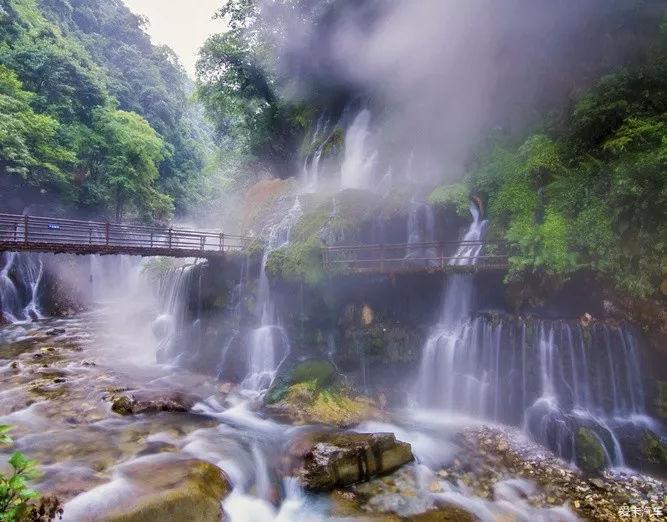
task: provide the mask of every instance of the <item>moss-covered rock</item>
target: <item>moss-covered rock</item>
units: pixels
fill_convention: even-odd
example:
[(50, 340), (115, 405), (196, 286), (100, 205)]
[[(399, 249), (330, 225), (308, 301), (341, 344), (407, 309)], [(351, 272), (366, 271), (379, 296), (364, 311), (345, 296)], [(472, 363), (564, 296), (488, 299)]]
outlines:
[(64, 506), (65, 515), (73, 520), (97, 520), (107, 522), (148, 522), (159, 521), (220, 522), (222, 515), (221, 502), (231, 489), (230, 483), (224, 473), (217, 467), (205, 461), (163, 454), (139, 459), (117, 467), (117, 482), (100, 486), (74, 499)]
[(667, 447), (657, 435), (647, 430), (643, 434), (640, 445), (640, 450), (642, 455), (648, 463), (662, 467), (667, 466)]
[(343, 486), (366, 480), (377, 475), (391, 472), (414, 459), (410, 444), (396, 440), (395, 436), (390, 433), (369, 434), (350, 432), (343, 433), (321, 432), (311, 432), (293, 444), (290, 450), (292, 465), (291, 473), (296, 476), (304, 487), (318, 491), (330, 490), (338, 486)]
[(309, 383), (315, 389), (319, 389), (333, 382), (335, 378), (335, 369), (330, 362), (322, 360), (308, 360), (293, 366), (288, 366), (280, 369), (264, 399), (267, 404), (271, 404), (276, 403), (286, 396), (290, 386), (302, 383)]
[(384, 415), (371, 399), (357, 395), (339, 379), (331, 362), (319, 360), (309, 360), (301, 363), (290, 369), (279, 371), (264, 399), (268, 412), (285, 420), (297, 424), (321, 423), (341, 427), (349, 427), (365, 420), (384, 418)]
[(321, 283), (326, 278), (322, 261), (322, 243), (317, 237), (310, 237), (304, 241), (293, 242), (270, 253), (266, 266), (266, 274), (273, 279), (281, 279), (289, 281), (303, 281), (309, 284), (314, 285)]
[(606, 463), (604, 447), (600, 439), (590, 428), (580, 427), (576, 433), (575, 442), (576, 464), (584, 471), (591, 474), (599, 474), (604, 468)]

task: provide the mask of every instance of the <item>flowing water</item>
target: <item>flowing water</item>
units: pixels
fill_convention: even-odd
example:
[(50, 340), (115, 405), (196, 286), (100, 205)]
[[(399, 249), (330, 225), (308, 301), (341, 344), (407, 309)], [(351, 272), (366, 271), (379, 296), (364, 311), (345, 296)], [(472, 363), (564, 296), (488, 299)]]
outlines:
[(41, 319), (42, 315), (39, 303), (39, 288), (43, 273), (43, 262), (41, 256), (37, 254), (17, 253), (8, 252), (0, 254), (0, 261), (3, 265), (0, 269), (0, 309), (6, 321), (11, 323)]
[(260, 267), (257, 297), (256, 315), (260, 318), (260, 324), (251, 334), (250, 339), (247, 375), (243, 383), (243, 387), (252, 392), (259, 392), (268, 389), (279, 363), (290, 351), (289, 339), (279, 321), (272, 298), (266, 267), (270, 254), (277, 249), (284, 247), (289, 243), (291, 230), (302, 214), (302, 208), (298, 195), (293, 205), (283, 218), (270, 226), (267, 236), (268, 240), (264, 250)]
[(363, 109), (357, 115), (346, 131), (344, 157), (341, 166), (341, 188), (366, 189), (373, 188), (373, 172), (377, 159), (377, 151), (371, 149), (369, 142), (370, 132), (370, 113), (369, 109)]
[[(590, 429), (605, 447), (607, 464), (623, 467), (624, 461), (616, 431), (642, 426), (656, 430), (656, 423), (646, 415), (637, 336), (629, 327), (596, 322), (590, 325), (582, 325), (579, 320), (507, 319), (491, 314), (473, 314), (473, 275), (454, 274), (447, 277), (440, 319), (424, 347), (413, 400), (419, 406), (482, 420), (520, 426), (537, 441), (548, 447), (567, 460), (574, 459), (576, 433), (581, 426)], [(486, 224), (472, 205), (473, 220), (463, 240), (476, 241), (482, 240)], [(455, 255), (463, 258), (450, 260), (452, 264), (474, 263), (481, 251), (482, 245), (462, 246)]]
[[(65, 502), (65, 520), (89, 520), (134, 496), (135, 486), (125, 477), (124, 466), (187, 456), (203, 459), (224, 469), (234, 486), (223, 505), (231, 521), (316, 521), (337, 519), (331, 496), (305, 492), (293, 478), (285, 477), (282, 464), (287, 447), (311, 426), (288, 426), (258, 414), (253, 398), (267, 387), (289, 343), (271, 303), (271, 288), (259, 282), (257, 310), (262, 322), (249, 336), (247, 377), (235, 393), (220, 393), (216, 379), (187, 371), (179, 363), (192, 348), (178, 331), (197, 323), (197, 296), (201, 283), (196, 264), (171, 268), (159, 281), (158, 300), (141, 299), (148, 269), (142, 262), (121, 260), (127, 281), (115, 281), (123, 290), (98, 302), (93, 311), (71, 318), (16, 323), (0, 330), (0, 378), (3, 400), (0, 410), (0, 422), (15, 425), (16, 446), (41, 462), (44, 473), (36, 487), (57, 493)], [(389, 509), (408, 517), (444, 503), (464, 508), (482, 520), (567, 521), (576, 519), (566, 506), (536, 507), (526, 499), (537, 495), (534, 481), (510, 477), (495, 483), (492, 496), (483, 497), (463, 483), (444, 479), (439, 470), (456, 462), (462, 453), (456, 438), (462, 427), (492, 422), (522, 426), (535, 438), (552, 447), (552, 440), (540, 440), (540, 428), (559, 422), (559, 417), (585, 419), (607, 443), (610, 463), (620, 463), (611, 434), (620, 418), (644, 423), (645, 413), (638, 361), (638, 341), (633, 332), (619, 326), (597, 324), (586, 327), (573, 320), (530, 320), (473, 312), (471, 281), (463, 277), (451, 279), (445, 292), (441, 321), (425, 347), (415, 396), (419, 407), (394, 411), (391, 423), (367, 422), (357, 426), (357, 431), (395, 433), (397, 438), (411, 443), (418, 463), (405, 466), (398, 475), (354, 487), (363, 496), (372, 491), (367, 509)], [(109, 411), (104, 398), (110, 390), (136, 387), (187, 391), (201, 397), (192, 415), (116, 416)], [(288, 243), (291, 225), (301, 210), (296, 202), (289, 216), (274, 226), (273, 249)], [(99, 290), (104, 279), (119, 276), (100, 259), (93, 261)], [(146, 337), (138, 326), (149, 310), (157, 319)], [(476, 215), (467, 238), (482, 237), (484, 224)], [(169, 345), (169, 364), (155, 364), (155, 354)], [(562, 432), (561, 447), (571, 446), (571, 433)], [(327, 342), (332, 358), (337, 348), (332, 334)], [(374, 371), (361, 360), (365, 373)], [(544, 432), (548, 438), (555, 432), (550, 428)], [(134, 326), (130, 316), (141, 317)]]

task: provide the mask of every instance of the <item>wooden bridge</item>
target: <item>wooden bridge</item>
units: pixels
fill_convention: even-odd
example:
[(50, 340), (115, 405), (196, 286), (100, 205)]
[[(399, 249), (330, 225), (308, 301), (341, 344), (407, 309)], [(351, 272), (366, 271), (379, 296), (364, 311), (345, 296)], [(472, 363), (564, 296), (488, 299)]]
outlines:
[[(0, 251), (90, 254), (211, 258), (218, 257), (231, 250), (244, 250), (251, 240), (245, 237), (217, 232), (155, 227), (0, 213)], [(324, 247), (322, 255), (325, 270), (334, 273), (373, 274), (387, 274), (417, 272), (449, 272), (505, 271), (508, 265), (508, 257), (505, 243), (500, 241), (446, 241), (438, 242), (362, 245), (337, 245)]]
[(335, 246), (324, 247), (323, 260), (325, 270), (335, 273), (374, 274), (387, 274), (421, 272), (458, 272), (505, 271), (508, 267), (507, 244), (502, 241), (446, 241), (442, 242)]
[(244, 249), (250, 239), (239, 236), (224, 234), (220, 232), (196, 231), (177, 228), (165, 228), (57, 218), (7, 214), (0, 213), (0, 251), (88, 254), (120, 254), (146, 256), (188, 257), (209, 258), (220, 256), (226, 251)]

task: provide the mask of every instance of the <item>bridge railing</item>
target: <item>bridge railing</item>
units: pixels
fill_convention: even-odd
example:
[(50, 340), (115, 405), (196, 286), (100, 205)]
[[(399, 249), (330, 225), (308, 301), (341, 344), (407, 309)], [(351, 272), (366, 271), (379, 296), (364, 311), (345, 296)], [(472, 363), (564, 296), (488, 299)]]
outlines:
[(58, 246), (75, 251), (77, 246), (91, 250), (97, 249), (101, 251), (128, 250), (182, 251), (208, 253), (242, 249), (246, 246), (248, 239), (240, 236), (206, 231), (197, 231), (178, 228), (168, 228), (55, 218), (0, 213), (0, 243), (20, 246), (25, 248), (41, 246), (44, 251), (49, 245)]
[(456, 241), (359, 245), (340, 245), (324, 247), (323, 262), (326, 270), (334, 272), (363, 273), (387, 273), (429, 271), (492, 269), (505, 269), (507, 265), (506, 243), (502, 241)]

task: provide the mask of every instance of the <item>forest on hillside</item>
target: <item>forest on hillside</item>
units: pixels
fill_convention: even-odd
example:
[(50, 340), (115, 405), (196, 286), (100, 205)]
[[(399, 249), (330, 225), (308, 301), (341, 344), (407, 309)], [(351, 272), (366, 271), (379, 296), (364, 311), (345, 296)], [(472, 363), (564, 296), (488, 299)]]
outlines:
[(192, 101), (193, 86), (170, 48), (153, 46), (144, 29), (146, 21), (131, 13), (121, 1), (85, 0), (4, 0), (0, 5), (0, 74), (2, 111), (0, 125), (1, 187), (10, 195), (5, 201), (5, 210), (22, 211), (28, 205), (41, 205), (51, 212), (78, 213), (120, 220), (124, 218), (163, 222), (176, 212), (182, 214), (196, 195), (196, 185), (212, 151), (211, 137), (202, 113)]

